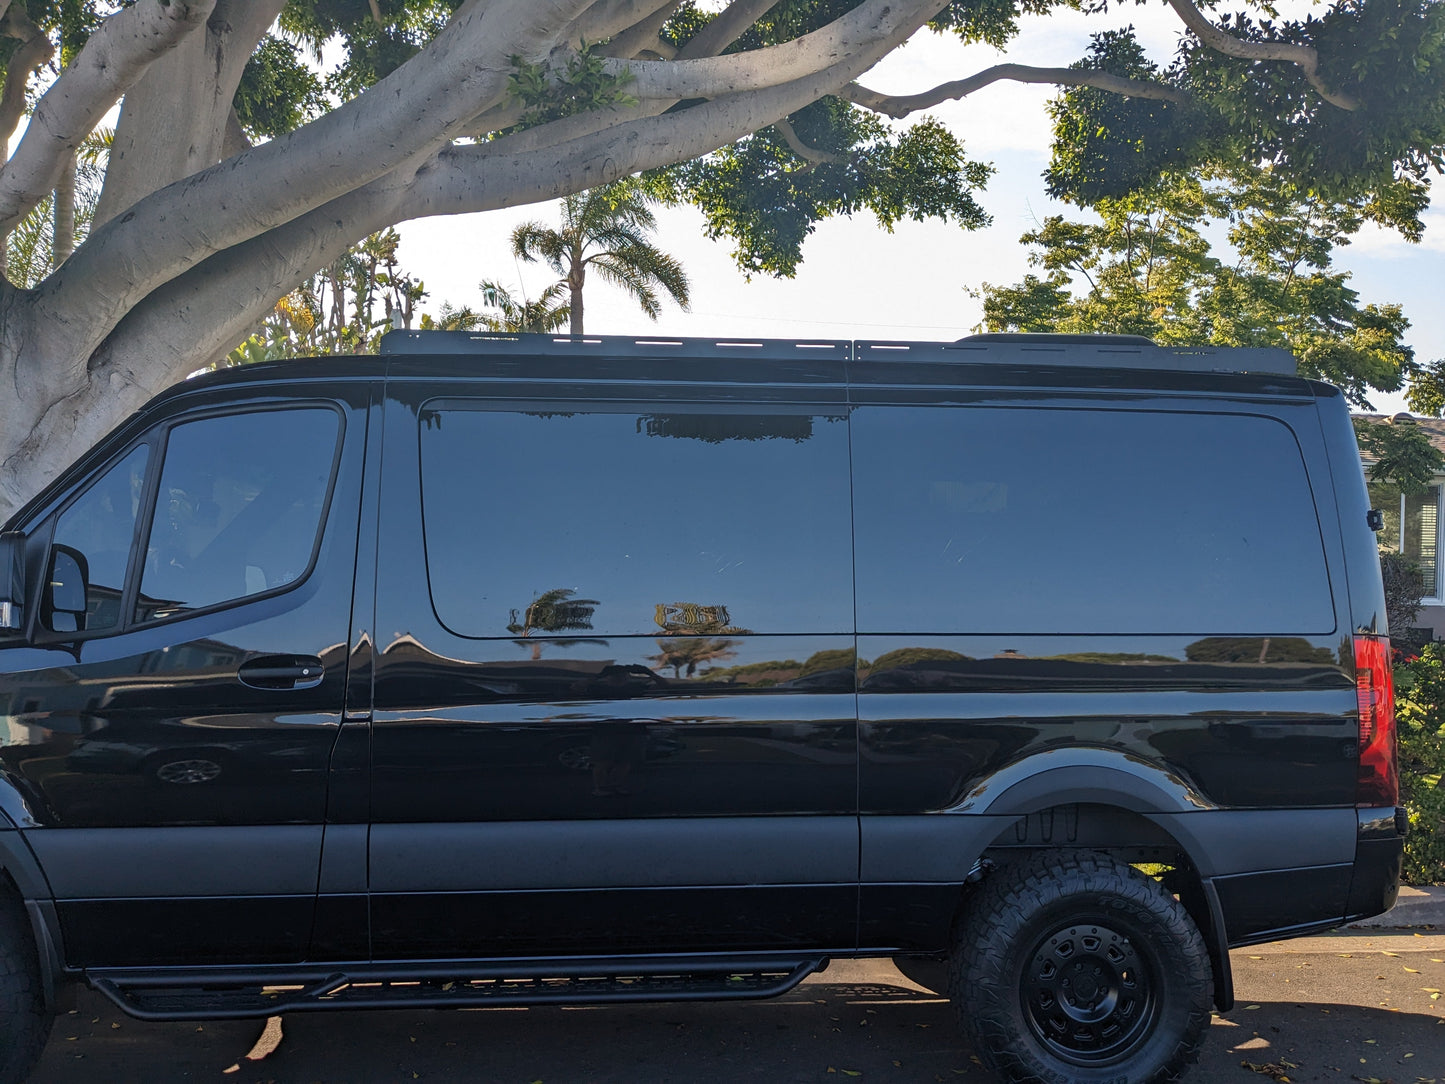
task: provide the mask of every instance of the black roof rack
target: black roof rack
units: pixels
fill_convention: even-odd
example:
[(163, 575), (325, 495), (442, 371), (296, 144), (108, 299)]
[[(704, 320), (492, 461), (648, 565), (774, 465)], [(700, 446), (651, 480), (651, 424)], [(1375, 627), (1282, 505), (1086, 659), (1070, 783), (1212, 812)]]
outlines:
[(846, 340), (782, 340), (741, 336), (729, 339), (664, 336), (579, 336), (519, 333), (487, 333), (444, 331), (392, 331), (381, 337), (381, 355), (460, 355), (625, 358), (710, 359), (737, 357), (759, 360), (794, 360), (801, 358), (828, 358), (840, 361), (849, 359), (851, 343)]
[(503, 357), (535, 356), (608, 359), (641, 358), (696, 359), (743, 358), (766, 361), (795, 361), (801, 358), (866, 361), (952, 362), (996, 365), (1134, 369), (1180, 372), (1227, 372), (1296, 376), (1296, 360), (1289, 352), (1279, 348), (1163, 347), (1144, 337), (1126, 335), (985, 334), (966, 337), (953, 342), (789, 340), (743, 337), (728, 339), (662, 336), (583, 336), (445, 331), (393, 331), (381, 338), (381, 355), (469, 355)]
[(865, 361), (956, 362), (996, 365), (1137, 369), (1176, 372), (1250, 373), (1297, 376), (1297, 361), (1291, 353), (1279, 348), (1224, 347), (1163, 347), (1142, 336), (1100, 335), (1005, 334), (972, 336), (949, 343), (894, 341), (862, 341), (853, 343), (853, 360)]
[(990, 332), (972, 334), (959, 339), (957, 343), (1021, 343), (1033, 345), (1052, 344), (1130, 346), (1153, 347), (1157, 345), (1147, 336), (1127, 334), (1089, 334), (1021, 332)]

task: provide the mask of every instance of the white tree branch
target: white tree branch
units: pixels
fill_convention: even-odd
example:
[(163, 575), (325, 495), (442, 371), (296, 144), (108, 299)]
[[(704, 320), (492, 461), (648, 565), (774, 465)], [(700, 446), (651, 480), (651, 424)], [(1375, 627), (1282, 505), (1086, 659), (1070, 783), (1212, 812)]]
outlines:
[(161, 189), (91, 234), (84, 246), (36, 292), (35, 305), (44, 311), (88, 313), (87, 329), (73, 345), (77, 357), (87, 358), (123, 314), (162, 284), (211, 255), (277, 227), (465, 133), (469, 121), (505, 95), (514, 55), (540, 60), (556, 45), (556, 38), (588, 4), (588, 0), (466, 0), (443, 31), (426, 48), (366, 93), (297, 130)]
[(776, 4), (779, 0), (734, 0), (731, 4), (721, 12), (680, 50), (678, 55), (680, 59), (694, 59), (717, 55), (734, 42), (763, 15)]
[[(29, 18), (23, 7), (7, 12), (8, 4), (7, 0), (0, 8), (0, 33), (21, 42), (8, 63), (0, 99), (0, 170), (2, 170), (6, 147), (24, 114), (26, 103), (26, 88), (31, 75), (54, 55), (54, 46)], [(6, 229), (0, 229), (0, 238), (6, 233)]]
[(1182, 91), (1164, 84), (1131, 79), (1096, 70), (1071, 68), (1043, 68), (1017, 64), (1000, 64), (960, 80), (944, 84), (922, 93), (905, 96), (885, 95), (854, 83), (843, 89), (839, 96), (870, 110), (900, 119), (918, 110), (932, 107), (946, 100), (962, 98), (995, 82), (1006, 80), (1018, 82), (1093, 87), (1122, 95), (1183, 103), (1189, 101), (1189, 96)]
[(817, 165), (840, 161), (839, 156), (808, 145), (799, 137), (790, 122), (786, 118), (775, 121), (774, 126), (791, 150), (810, 164), (805, 169), (809, 170)]
[[(563, 39), (569, 45), (579, 48), (582, 43), (593, 44), (610, 39), (614, 43), (627, 35), (646, 34), (645, 28), (654, 25), (659, 28), (679, 5), (680, 0), (600, 0), (576, 20)], [(629, 55), (621, 52), (612, 55)]]
[(567, 139), (587, 117), (571, 117), (533, 131), (548, 133), (556, 142), (530, 150), (520, 150), (522, 134), (489, 143), (447, 148), (418, 167), (410, 163), (261, 237), (217, 255), (154, 292), (132, 310), (93, 357), (93, 371), (116, 367), (128, 372), (141, 367), (140, 358), (163, 358), (172, 378), (221, 357), (288, 292), (363, 237), (404, 220), (435, 215), (468, 213), (560, 197), (647, 169), (689, 160), (731, 143), (838, 89), (890, 51), (933, 13), (934, 0), (913, 2), (914, 26), (899, 26), (896, 39), (881, 39), (829, 67), (790, 84), (704, 103), (689, 110), (636, 118)]
[(178, 46), (157, 59), (126, 93), (114, 134), (103, 186), (92, 224), (94, 230), (151, 192), (222, 160), (227, 122), (243, 70), (264, 35), (284, 7), (284, 0), (217, 0), (203, 31), (188, 35)]
[(221, 151), (222, 158), (228, 158), (250, 149), (253, 145), (233, 107), (228, 113)]
[(144, 0), (107, 18), (36, 105), (27, 129), (13, 157), (0, 171), (0, 233), (8, 232), (54, 187), (67, 160), (129, 86), (133, 84), (157, 58), (202, 24), (216, 0)]
[[(526, 153), (505, 153), (506, 141), (450, 148), (418, 173), (408, 214), (412, 217), (465, 213), (551, 199), (646, 170), (697, 158), (772, 124), (825, 95), (838, 92), (854, 74), (867, 70), (899, 42), (883, 39), (840, 59), (839, 63), (791, 83), (709, 101), (689, 109), (614, 124), (601, 131)], [(915, 26), (899, 30), (902, 40), (933, 13), (936, 3), (914, 3)]]
[(206, 365), (219, 361), (273, 309), (277, 301), (307, 281), (320, 268), (332, 263), (367, 236), (411, 217), (407, 210), (418, 162), (411, 162), (269, 233), (217, 254), (154, 292), (132, 309), (90, 359), (92, 373), (118, 366), (126, 370), (143, 366), (145, 357), (156, 359), (161, 373), (156, 379), (155, 391)]
[(1166, 0), (1189, 29), (1208, 47), (1225, 55), (1242, 59), (1287, 61), (1300, 67), (1308, 82), (1327, 102), (1347, 111), (1358, 109), (1358, 102), (1348, 95), (1336, 92), (1324, 82), (1318, 71), (1318, 53), (1313, 47), (1283, 42), (1247, 42), (1216, 28), (1189, 0)]
[[(609, 37), (608, 55), (627, 57), (634, 55), (641, 47), (627, 43), (655, 41), (659, 28), (680, 4), (682, 0), (659, 0), (641, 0), (605, 0), (584, 14), (568, 31), (566, 41), (579, 46), (584, 38), (589, 43)], [(526, 109), (520, 102), (509, 98), (483, 112), (469, 124), (467, 134), (475, 139), (517, 124), (525, 116)], [(640, 12), (653, 7), (657, 10), (640, 15), (641, 21), (629, 24), (617, 35), (597, 32)]]
[(608, 55), (623, 58), (631, 58), (645, 51), (658, 51), (662, 46), (659, 36), (661, 29), (681, 4), (682, 0), (667, 0), (650, 15), (637, 21), (609, 38)]
[(896, 39), (899, 28), (916, 26), (916, 10), (929, 4), (900, 4), (893, 0), (870, 0), (821, 28), (789, 42), (725, 56), (667, 61), (627, 61), (612, 59), (604, 62), (606, 70), (619, 77), (631, 75), (628, 92), (645, 99), (668, 99), (715, 98), (789, 83), (825, 68), (849, 52), (866, 47), (871, 42)]

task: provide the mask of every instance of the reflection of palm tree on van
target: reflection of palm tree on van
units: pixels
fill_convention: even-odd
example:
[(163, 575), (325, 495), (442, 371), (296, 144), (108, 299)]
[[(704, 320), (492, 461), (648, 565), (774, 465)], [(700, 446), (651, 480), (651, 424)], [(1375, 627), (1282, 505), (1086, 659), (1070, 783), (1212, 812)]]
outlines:
[(675, 679), (681, 679), (684, 666), (688, 678), (693, 677), (700, 665), (717, 660), (733, 658), (737, 653), (734, 649), (739, 643), (735, 640), (693, 636), (654, 640), (660, 649), (659, 654), (645, 657), (651, 662), (655, 662), (660, 667), (672, 667)]
[[(518, 610), (510, 609), (510, 622), (507, 627), (508, 631), (522, 638), (530, 638), (534, 632), (550, 633), (576, 629), (589, 631), (592, 627), (591, 620), (599, 600), (573, 598), (575, 588), (555, 588), (542, 593), (525, 608), (519, 621)], [(531, 645), (533, 659), (540, 659), (543, 643), (534, 641)], [(580, 640), (558, 640), (557, 644), (568, 645), (585, 641)]]

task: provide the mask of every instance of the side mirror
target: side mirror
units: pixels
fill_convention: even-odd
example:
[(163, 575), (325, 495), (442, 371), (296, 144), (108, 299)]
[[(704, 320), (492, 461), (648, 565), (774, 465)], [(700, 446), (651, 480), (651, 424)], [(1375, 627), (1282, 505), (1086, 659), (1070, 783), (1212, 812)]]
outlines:
[(26, 595), (25, 589), (23, 555), (25, 536), (19, 532), (0, 532), (0, 634), (22, 630), (24, 623), (24, 606)]
[(81, 552), (68, 546), (56, 545), (52, 547), (49, 572), (41, 600), (41, 617), (48, 628), (56, 632), (84, 632), (86, 623), (88, 584), (88, 562)]

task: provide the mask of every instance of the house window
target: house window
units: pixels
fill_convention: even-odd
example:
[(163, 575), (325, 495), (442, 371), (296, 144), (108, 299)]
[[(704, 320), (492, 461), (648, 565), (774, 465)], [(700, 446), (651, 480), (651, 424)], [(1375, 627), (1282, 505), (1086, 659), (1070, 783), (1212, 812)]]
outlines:
[(1381, 552), (1399, 552), (1419, 567), (1424, 581), (1425, 602), (1439, 605), (1442, 595), (1439, 558), (1441, 541), (1440, 534), (1442, 485), (1434, 485), (1416, 493), (1404, 494), (1394, 487), (1370, 485), (1371, 505), (1384, 511), (1385, 528), (1376, 536)]

